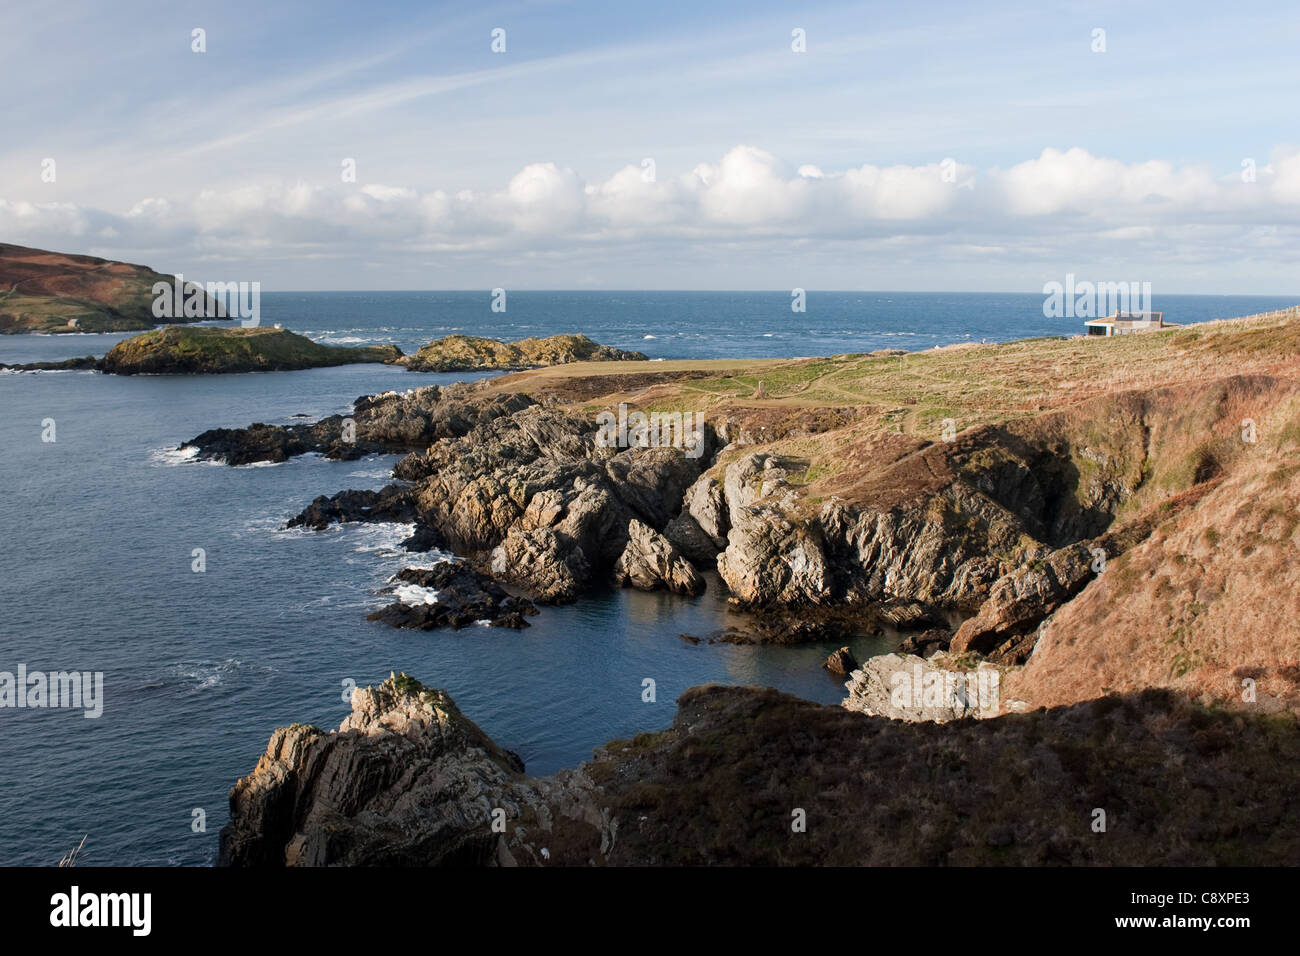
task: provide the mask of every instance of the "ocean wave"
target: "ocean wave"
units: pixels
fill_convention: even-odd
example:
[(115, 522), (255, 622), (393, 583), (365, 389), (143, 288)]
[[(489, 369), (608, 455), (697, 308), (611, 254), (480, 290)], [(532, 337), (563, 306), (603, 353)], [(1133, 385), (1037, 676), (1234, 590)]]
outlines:
[(417, 526), (413, 523), (380, 522), (378, 523), (352, 524), (348, 526), (351, 530), (354, 538), (360, 538), (360, 543), (354, 544), (353, 551), (359, 554), (373, 554), (395, 556), (402, 556), (410, 554), (401, 547), (402, 541), (414, 534)]
[(248, 663), (236, 658), (227, 658), (219, 661), (206, 660), (180, 661), (170, 665), (164, 672), (166, 683), (173, 684), (178, 683), (183, 686), (197, 690), (208, 689), (221, 686), (233, 677), (237, 682), (256, 675), (267, 675), (273, 673), (275, 669), (268, 665)]
[(392, 479), (392, 468), (380, 469), (356, 471), (348, 473), (346, 477), (364, 479), (386, 481)]
[(173, 466), (191, 463), (195, 463), (200, 450), (196, 445), (185, 445), (177, 448), (169, 448), (155, 449), (149, 453), (149, 461), (156, 465), (162, 465)]
[(417, 565), (404, 563), (404, 567), (414, 570), (432, 570), (436, 565), (444, 563), (453, 563), (462, 560), (453, 553), (436, 548), (422, 554), (428, 563)]

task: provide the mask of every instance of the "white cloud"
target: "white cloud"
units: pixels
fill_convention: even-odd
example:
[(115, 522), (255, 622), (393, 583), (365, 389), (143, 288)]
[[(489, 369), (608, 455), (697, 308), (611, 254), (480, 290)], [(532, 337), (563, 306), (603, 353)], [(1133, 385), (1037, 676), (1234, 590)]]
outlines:
[(628, 165), (592, 182), (553, 162), (528, 163), (498, 189), (418, 188), (412, 185), (375, 183), (257, 182), (230, 189), (206, 189), (193, 196), (144, 197), (119, 214), (72, 204), (0, 199), (0, 228), (10, 241), (55, 248), (77, 247), (79, 237), (96, 236), (100, 253), (196, 250), (198, 259), (212, 255), (292, 261), (330, 256), (361, 261), (381, 252), (394, 259), (436, 251), (491, 257), (527, 255), (579, 262), (584, 275), (628, 246), (675, 242), (682, 248), (788, 239), (828, 249), (840, 241), (871, 242), (875, 257), (964, 261), (973, 257), (1052, 258), (1068, 264), (1140, 248), (1147, 257), (1190, 263), (1245, 247), (1283, 260), (1296, 257), (1290, 241), (1300, 227), (1300, 149), (1280, 146), (1249, 183), (1237, 172), (1215, 176), (1208, 168), (1156, 161), (1125, 163), (1078, 149), (1045, 149), (1038, 158), (982, 172), (966, 164), (866, 165), (835, 171), (807, 164), (791, 167), (764, 149), (742, 144), (683, 173)]

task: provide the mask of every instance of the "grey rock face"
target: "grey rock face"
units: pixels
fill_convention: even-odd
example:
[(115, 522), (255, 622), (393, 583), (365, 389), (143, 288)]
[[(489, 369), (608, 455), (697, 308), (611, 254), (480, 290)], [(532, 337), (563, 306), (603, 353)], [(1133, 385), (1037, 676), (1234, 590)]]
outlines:
[(944, 722), (970, 717), (995, 717), (1000, 711), (1000, 672), (990, 665), (982, 664), (975, 669), (959, 670), (943, 664), (952, 662), (949, 656), (942, 651), (927, 660), (913, 655), (891, 654), (872, 657), (859, 669), (853, 671), (846, 685), (849, 694), (841, 704), (845, 709), (871, 715), (912, 722)]

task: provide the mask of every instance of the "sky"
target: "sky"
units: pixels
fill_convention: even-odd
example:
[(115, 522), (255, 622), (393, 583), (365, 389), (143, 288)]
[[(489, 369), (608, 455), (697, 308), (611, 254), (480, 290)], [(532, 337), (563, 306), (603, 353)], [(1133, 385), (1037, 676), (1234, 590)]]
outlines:
[(264, 290), (399, 289), (806, 289), (1037, 292), (1050, 280), (1151, 282), (1154, 293), (1300, 294), (1300, 5), (1293, 2), (768, 3), (360, 2), (5, 1), (0, 6), (0, 241), (138, 262), (201, 281), (260, 281)]

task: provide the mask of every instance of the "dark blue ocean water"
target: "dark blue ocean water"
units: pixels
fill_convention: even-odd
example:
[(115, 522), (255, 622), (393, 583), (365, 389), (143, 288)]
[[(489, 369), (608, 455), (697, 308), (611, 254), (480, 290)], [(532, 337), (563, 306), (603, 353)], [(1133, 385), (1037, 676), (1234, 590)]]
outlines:
[[(688, 643), (678, 633), (704, 634), (728, 623), (724, 595), (716, 582), (698, 599), (615, 590), (563, 608), (545, 608), (525, 632), (475, 627), (456, 632), (398, 632), (363, 619), (385, 600), (373, 592), (410, 559), (395, 547), (407, 530), (397, 526), (343, 527), (320, 533), (281, 530), (282, 524), (318, 494), (384, 485), (394, 457), (335, 463), (311, 456), (273, 467), (232, 468), (188, 462), (168, 451), (207, 428), (339, 413), (363, 394), (454, 379), (360, 364), (313, 371), (210, 377), (112, 377), (89, 373), (0, 374), (0, 487), (5, 489), (0, 551), (0, 669), (104, 671), (104, 716), (89, 721), (76, 711), (0, 709), (0, 864), (52, 864), (88, 834), (82, 861), (91, 864), (205, 864), (213, 859), (232, 781), (251, 770), (274, 727), (298, 720), (333, 728), (345, 716), (344, 681), (366, 684), (402, 669), (451, 692), (464, 712), (538, 774), (574, 765), (607, 739), (668, 726), (681, 691), (707, 681), (765, 684), (831, 704), (843, 689), (818, 666), (831, 647), (761, 648)], [(1077, 321), (1043, 319), (1040, 296), (809, 292), (807, 314), (793, 315), (784, 293), (508, 293), (506, 314), (492, 313), (485, 293), (265, 294), (262, 318), (328, 342), (394, 342), (407, 351), (451, 330), (507, 338), (580, 330), (603, 342), (667, 358), (807, 355), (1073, 333)], [(103, 352), (123, 336), (0, 336), (0, 363), (49, 360)], [(1267, 311), (1294, 303), (1282, 299), (1174, 296), (1155, 301), (1174, 322)], [(641, 701), (644, 677), (657, 681), (657, 703)], [(206, 551), (206, 572), (190, 569), (195, 547)], [(192, 832), (193, 810), (206, 811), (206, 832)], [(45, 419), (56, 421), (56, 442), (41, 441)]]

